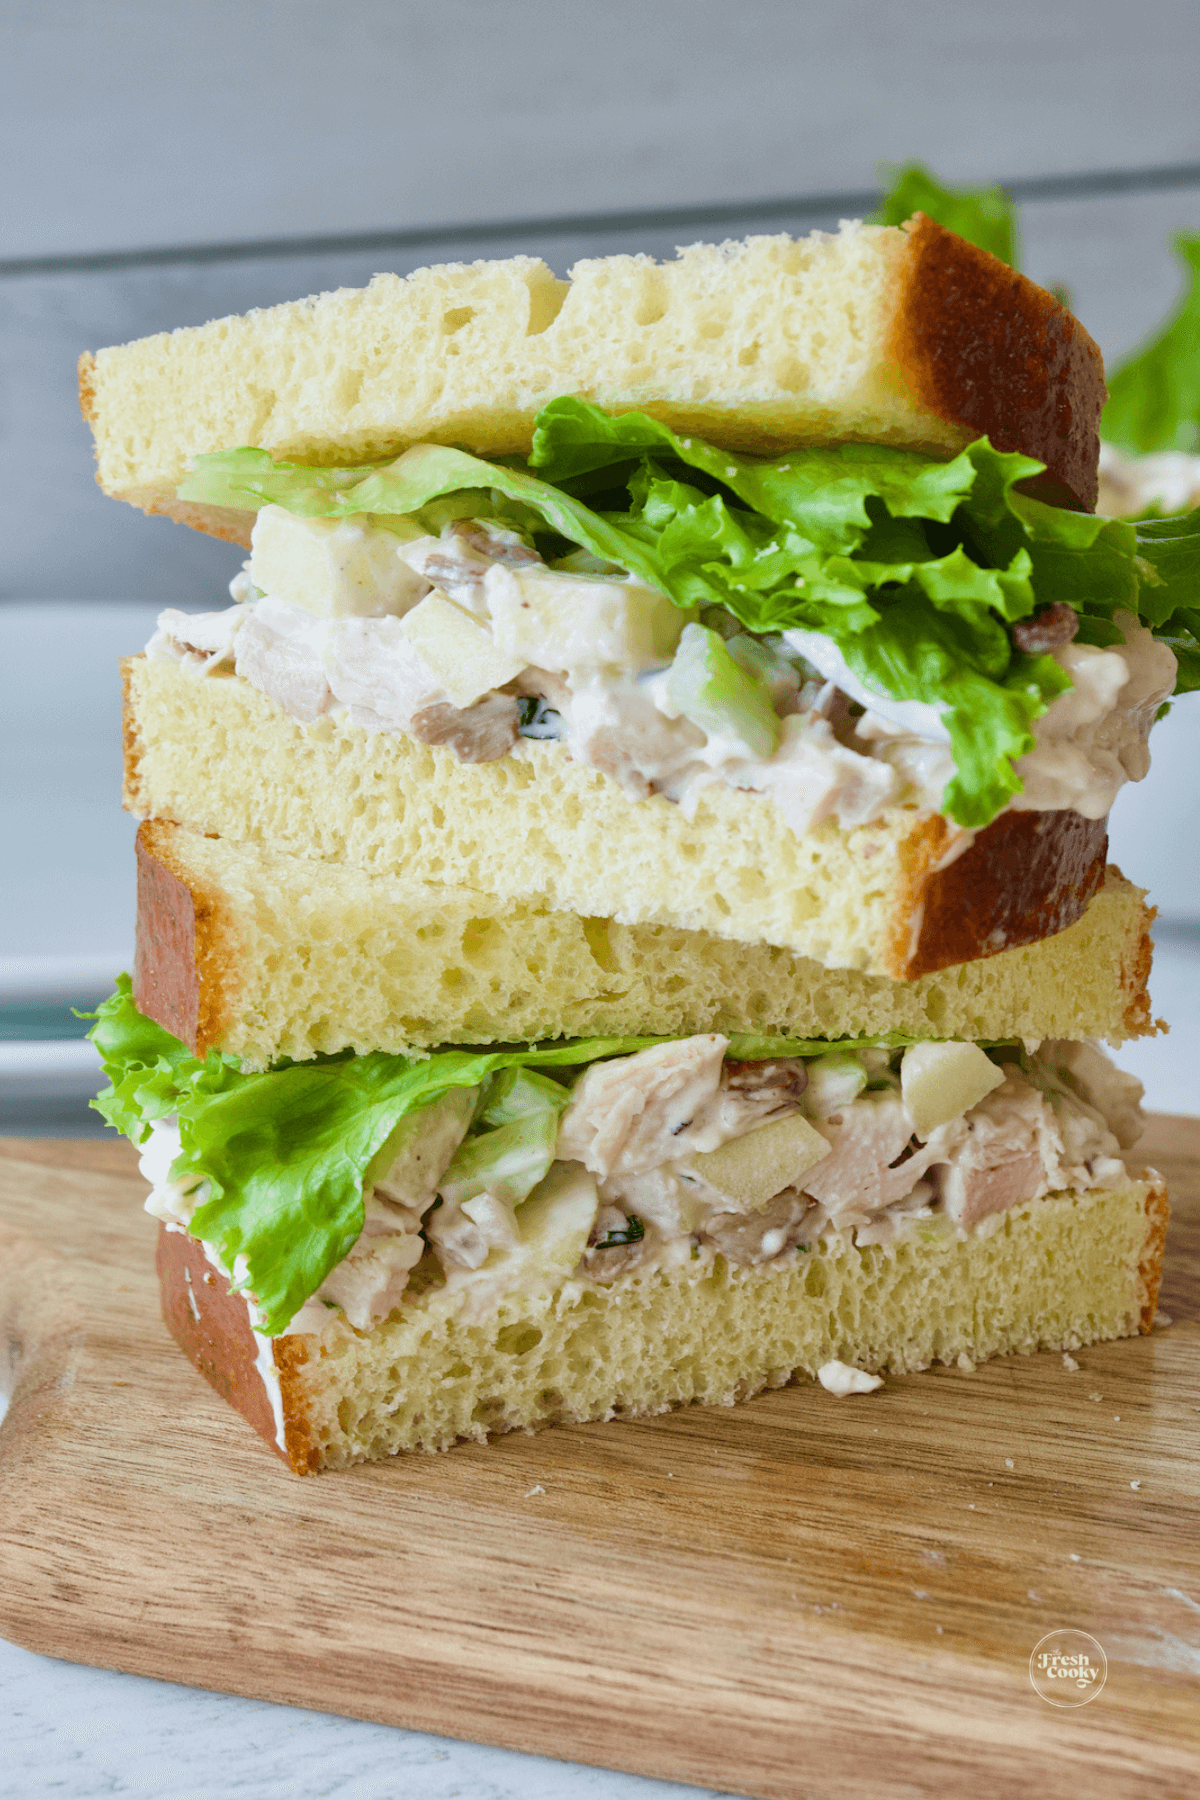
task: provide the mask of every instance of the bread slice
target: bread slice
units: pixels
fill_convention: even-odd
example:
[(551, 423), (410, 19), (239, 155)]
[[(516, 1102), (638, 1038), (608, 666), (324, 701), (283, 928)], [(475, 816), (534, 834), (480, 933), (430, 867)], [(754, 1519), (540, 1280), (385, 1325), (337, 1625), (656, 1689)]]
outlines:
[(636, 800), (596, 768), (571, 760), (560, 743), (526, 741), (497, 763), (461, 763), (451, 750), (396, 733), (369, 734), (327, 714), (303, 726), (245, 679), (196, 677), (179, 664), (140, 657), (126, 661), (125, 806), (143, 818), (180, 822), (200, 832), (391, 878), (425, 881), (627, 924), (657, 924), (788, 949), (820, 963), (905, 980), (1047, 937), (1077, 921), (1105, 879), (1106, 825), (1071, 812), (1005, 812), (973, 838), (934, 813), (896, 807), (876, 823), (844, 830), (830, 821), (798, 837), (770, 798), (714, 783), (703, 791), (692, 816), (661, 795)]
[(1048, 940), (904, 983), (823, 965), (773, 946), (737, 944), (709, 933), (583, 917), (528, 903), (312, 862), (154, 822), (138, 832), (138, 925), (133, 994), (140, 1009), (202, 1055), (212, 1046), (239, 1056), (247, 1069), (342, 1050), (404, 1052), (412, 1046), (611, 1035), (763, 1032), (809, 1039), (889, 1033), (988, 1040), (1105, 1038), (1113, 1044), (1154, 1030), (1147, 991), (1152, 916), (1143, 893), (1113, 869), (1081, 920)]
[(403, 1304), (375, 1329), (359, 1333), (339, 1318), (319, 1336), (255, 1337), (244, 1298), (234, 1296), (197, 1241), (178, 1228), (161, 1228), (158, 1257), (164, 1319), (177, 1341), (217, 1391), (239, 1410), (298, 1475), (413, 1449), (442, 1450), (456, 1441), (552, 1423), (653, 1415), (692, 1401), (728, 1405), (837, 1359), (858, 1368), (901, 1372), (1043, 1347), (1062, 1351), (1151, 1330), (1161, 1273), (1169, 1202), (1161, 1178), (1150, 1172), (1117, 1188), (1058, 1194), (1011, 1208), (987, 1232), (925, 1237), (860, 1248), (839, 1234), (790, 1259), (789, 1266), (730, 1267), (721, 1256), (701, 1270), (628, 1276), (604, 1289), (562, 1277), (482, 1308), (462, 1308), (456, 1290), (413, 1282)]
[(1097, 495), (1098, 417), (1106, 393), (1100, 351), (1085, 330), (1049, 293), (919, 213), (904, 230), (853, 223), (794, 242), (785, 235), (683, 249), (672, 263), (631, 255), (581, 261), (564, 282), (530, 257), (378, 275), (366, 289), (336, 292), (102, 350), (80, 360), (80, 402), (95, 435), (98, 483), (107, 494), (246, 545), (253, 514), (178, 501), (175, 492), (194, 455), (252, 444), (279, 458), (334, 466), (390, 458), (417, 441), (458, 444), (485, 456), (528, 451), (537, 410), (557, 395), (579, 395), (616, 412), (638, 408), (728, 448), (773, 454), (797, 446), (844, 441), (895, 444), (946, 457), (984, 433), (1002, 450), (1022, 450), (1047, 464), (1043, 497), (1092, 510)]

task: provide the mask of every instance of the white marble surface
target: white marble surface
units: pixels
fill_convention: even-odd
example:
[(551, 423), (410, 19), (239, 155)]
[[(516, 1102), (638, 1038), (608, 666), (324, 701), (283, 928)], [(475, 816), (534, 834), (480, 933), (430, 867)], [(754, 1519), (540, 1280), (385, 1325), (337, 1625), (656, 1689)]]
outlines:
[(238, 1800), (590, 1800), (715, 1800), (719, 1790), (693, 1788), (271, 1704), (51, 1660), (0, 1642), (0, 1800)]

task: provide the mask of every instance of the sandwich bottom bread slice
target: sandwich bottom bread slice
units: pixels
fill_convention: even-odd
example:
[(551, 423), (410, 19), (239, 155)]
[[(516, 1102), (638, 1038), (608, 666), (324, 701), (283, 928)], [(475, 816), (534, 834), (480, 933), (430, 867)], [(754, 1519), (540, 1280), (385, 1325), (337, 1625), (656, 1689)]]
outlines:
[(1140, 1087), (1089, 1043), (827, 1042), (718, 1034), (445, 1050), (420, 1057), (350, 1053), (253, 1072), (218, 1050), (201, 1060), (136, 1008), (124, 977), (93, 1030), (112, 1083), (98, 1107), (141, 1146), (151, 1212), (162, 1221), (159, 1261), (166, 1321), (195, 1364), (299, 1473), (539, 1424), (652, 1414), (691, 1400), (730, 1403), (804, 1372), (839, 1393), (877, 1385), (871, 1374), (1048, 1347), (1066, 1349), (1151, 1328), (1160, 1276), (1168, 1202), (1159, 1177), (1129, 1171), (1122, 1155), (1138, 1138)]

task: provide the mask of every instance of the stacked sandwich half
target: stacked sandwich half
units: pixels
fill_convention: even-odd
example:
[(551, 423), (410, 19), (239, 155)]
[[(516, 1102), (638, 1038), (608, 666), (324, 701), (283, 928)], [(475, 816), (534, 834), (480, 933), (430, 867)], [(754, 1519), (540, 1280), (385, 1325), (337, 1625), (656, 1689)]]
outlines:
[(137, 964), (94, 1028), (112, 1084), (100, 1108), (143, 1149), (168, 1326), (198, 1367), (299, 1472), (549, 1422), (653, 1413), (690, 1400), (727, 1403), (803, 1374), (847, 1392), (893, 1370), (1133, 1334), (1153, 1320), (1167, 1209), (1161, 1181), (1131, 1164), (1140, 1091), (1096, 1046), (1150, 1031), (1145, 897), (1105, 862), (1107, 811), (1119, 786), (1146, 773), (1149, 724), (1190, 656), (1187, 540), (1094, 517), (1100, 356), (1081, 326), (1042, 290), (919, 215), (905, 230), (871, 227), (578, 265), (569, 284), (529, 259), (434, 269), (101, 352), (80, 371), (105, 491), (248, 547), (228, 608), (193, 616), (170, 610), (126, 674), (126, 805), (140, 816)]

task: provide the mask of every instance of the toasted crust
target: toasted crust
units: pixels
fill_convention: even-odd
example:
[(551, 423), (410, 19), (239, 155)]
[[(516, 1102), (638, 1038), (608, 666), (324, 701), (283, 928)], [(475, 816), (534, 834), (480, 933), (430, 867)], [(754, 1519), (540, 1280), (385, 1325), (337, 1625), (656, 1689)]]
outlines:
[(253, 444), (279, 458), (326, 464), (384, 461), (418, 441), (459, 444), (487, 457), (529, 451), (535, 414), (555, 396), (575, 394), (617, 413), (638, 408), (727, 448), (770, 455), (805, 445), (856, 442), (898, 445), (946, 458), (986, 430), (998, 445), (1037, 456), (1048, 464), (1047, 497), (1090, 510), (1096, 498), (1097, 422), (1105, 391), (1099, 351), (1078, 322), (1049, 294), (919, 214), (906, 230), (855, 224), (795, 241), (783, 236), (720, 246), (693, 245), (662, 266), (643, 256), (587, 259), (564, 282), (528, 257), (377, 276), (368, 288), (334, 293), (100, 351), (80, 362), (80, 404), (95, 433), (99, 484), (111, 495), (228, 540), (245, 543), (252, 517), (177, 500), (178, 486), (194, 455)]
[(161, 1226), (156, 1255), (163, 1318), (172, 1336), (216, 1392), (238, 1411), (295, 1473), (306, 1473), (320, 1465), (313, 1455), (305, 1422), (304, 1396), (292, 1370), (299, 1364), (294, 1352), (302, 1340), (268, 1341), (263, 1355), (275, 1362), (280, 1388), (284, 1443), (279, 1442), (275, 1412), (257, 1364), (259, 1351), (246, 1303), (212, 1267), (199, 1242), (184, 1231)]
[(94, 425), (96, 421), (95, 358), (91, 352), (85, 352), (79, 356), (77, 367), (79, 404), (82, 416), (89, 425)]
[(141, 816), (147, 809), (143, 803), (140, 778), (143, 749), (143, 743), (134, 700), (133, 687), (137, 658), (120, 659), (122, 694), (122, 732), (123, 766), (122, 807), (136, 816)]
[(902, 858), (911, 885), (897, 906), (889, 973), (906, 980), (1056, 934), (1077, 920), (1103, 883), (1107, 845), (1107, 821), (1086, 819), (1069, 809), (1056, 812), (1009, 811), (1000, 815), (959, 854), (954, 853), (961, 839), (942, 816), (929, 817), (907, 845)]
[(996, 449), (1034, 456), (1048, 466), (1033, 490), (1050, 502), (1094, 511), (1098, 493), (1099, 418), (1107, 394), (1101, 352), (1086, 330), (1048, 292), (920, 212), (909, 225), (910, 259), (892, 337), (891, 350), (908, 386), (926, 408), (969, 429), (973, 436), (987, 434)]
[(1170, 1211), (1168, 1191), (1162, 1177), (1154, 1170), (1146, 1169), (1143, 1176), (1151, 1183), (1146, 1206), (1147, 1236), (1139, 1268), (1139, 1278), (1144, 1296), (1141, 1311), (1139, 1331), (1145, 1336), (1153, 1327), (1163, 1272), (1166, 1240)]
[(140, 825), (136, 842), (137, 868), (137, 926), (133, 980), (134, 999), (139, 1009), (201, 1055), (222, 1042), (237, 1006), (237, 970), (244, 962), (244, 948), (240, 945), (237, 915), (220, 888), (197, 879), (195, 871), (172, 855), (174, 836), (171, 826), (149, 821)]

